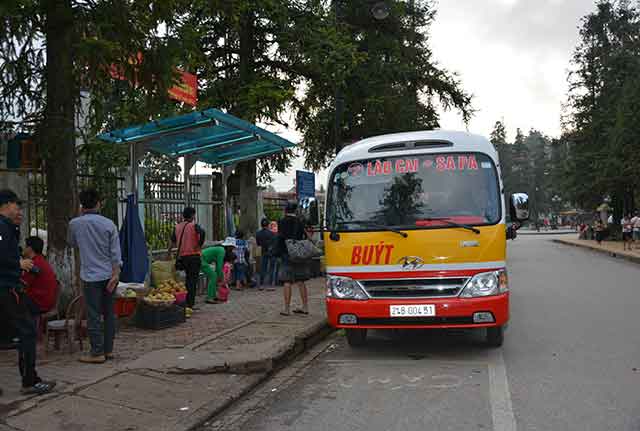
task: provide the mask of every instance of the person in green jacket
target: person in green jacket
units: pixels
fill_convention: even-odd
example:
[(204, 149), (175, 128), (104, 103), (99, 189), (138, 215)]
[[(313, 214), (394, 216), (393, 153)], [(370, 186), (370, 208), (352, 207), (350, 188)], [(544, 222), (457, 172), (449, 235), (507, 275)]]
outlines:
[[(208, 277), (208, 286), (206, 303), (218, 303), (217, 298), (217, 289), (219, 284), (224, 282), (223, 267), (224, 263), (223, 260), (226, 252), (224, 246), (215, 246), (204, 249), (201, 255), (201, 271)], [(211, 267), (211, 263), (215, 263), (215, 272)]]

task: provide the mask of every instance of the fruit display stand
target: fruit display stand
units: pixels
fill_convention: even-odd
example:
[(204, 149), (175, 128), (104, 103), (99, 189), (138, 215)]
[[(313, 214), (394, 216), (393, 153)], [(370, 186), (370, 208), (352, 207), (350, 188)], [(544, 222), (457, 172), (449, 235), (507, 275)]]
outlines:
[(185, 321), (188, 313), (185, 307), (179, 305), (185, 302), (186, 296), (186, 289), (183, 283), (172, 280), (166, 280), (154, 289), (148, 292), (146, 296), (139, 298), (136, 310), (135, 320), (136, 326), (146, 329), (162, 329), (174, 326)]
[(145, 329), (159, 330), (171, 327), (186, 321), (186, 315), (185, 308), (173, 303), (169, 304), (161, 304), (153, 305), (145, 301), (140, 301), (136, 309), (135, 320), (136, 326)]

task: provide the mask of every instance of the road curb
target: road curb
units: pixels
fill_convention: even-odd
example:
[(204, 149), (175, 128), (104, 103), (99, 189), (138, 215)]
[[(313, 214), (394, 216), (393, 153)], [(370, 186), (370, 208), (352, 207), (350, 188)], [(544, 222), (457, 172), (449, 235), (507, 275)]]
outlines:
[(249, 325), (255, 323), (259, 319), (252, 319), (243, 322), (239, 324), (225, 330), (216, 333), (195, 342), (185, 346), (186, 349), (192, 350), (196, 350), (200, 347), (216, 339)]
[(518, 236), (522, 235), (523, 236), (543, 236), (560, 235), (564, 235), (577, 234), (577, 232), (575, 231), (546, 231), (542, 232), (522, 231), (518, 231), (517, 234)]
[(587, 244), (583, 244), (567, 241), (560, 239), (553, 239), (552, 241), (555, 243), (586, 249), (597, 253), (607, 255), (611, 257), (622, 259), (633, 263), (640, 264), (640, 257), (627, 255), (613, 251), (607, 250)]
[(176, 429), (182, 429), (188, 431), (195, 431), (200, 428), (206, 423), (222, 413), (228, 409), (237, 401), (248, 394), (258, 386), (268, 380), (272, 375), (306, 351), (321, 341), (334, 331), (325, 320), (305, 329), (295, 336), (295, 341), (286, 347), (278, 351), (271, 359), (271, 365), (266, 372), (259, 374), (255, 374), (256, 379), (247, 384), (229, 396), (227, 400), (221, 404), (199, 409), (194, 415), (190, 416), (188, 420), (176, 425)]

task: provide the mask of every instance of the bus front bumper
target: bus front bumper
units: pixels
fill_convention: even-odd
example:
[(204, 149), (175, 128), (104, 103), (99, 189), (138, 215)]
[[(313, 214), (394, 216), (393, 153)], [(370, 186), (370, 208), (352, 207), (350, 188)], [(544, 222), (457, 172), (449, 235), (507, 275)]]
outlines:
[[(471, 328), (492, 327), (505, 325), (509, 319), (509, 292), (502, 294), (488, 297), (472, 298), (430, 298), (408, 299), (345, 300), (333, 298), (326, 299), (328, 321), (331, 326), (337, 328), (399, 329), (404, 328), (426, 329)], [(435, 316), (423, 317), (391, 317), (391, 305), (435, 305)], [(488, 321), (491, 316), (493, 321)]]

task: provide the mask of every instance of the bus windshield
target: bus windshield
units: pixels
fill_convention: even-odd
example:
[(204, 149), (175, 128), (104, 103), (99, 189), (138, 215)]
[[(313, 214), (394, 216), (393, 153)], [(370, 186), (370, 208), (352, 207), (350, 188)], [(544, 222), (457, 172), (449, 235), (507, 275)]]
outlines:
[(435, 227), (450, 227), (454, 223), (469, 225), (486, 225), (499, 223), (501, 216), (501, 204), (497, 173), (494, 163), (487, 155), (479, 153), (443, 153), (441, 154), (415, 155), (373, 159), (347, 163), (337, 167), (330, 178), (327, 205), (327, 223), (330, 230), (349, 231), (376, 230), (380, 226), (405, 229)]

